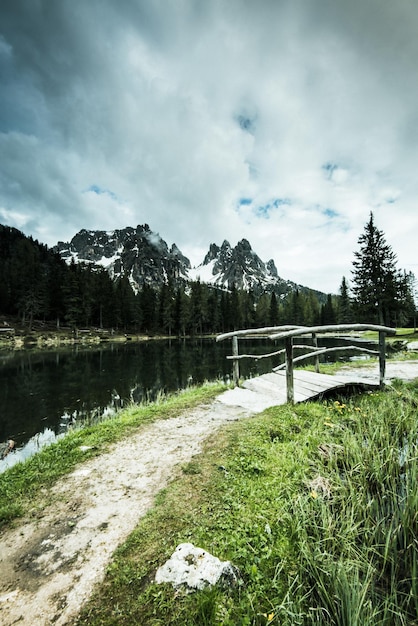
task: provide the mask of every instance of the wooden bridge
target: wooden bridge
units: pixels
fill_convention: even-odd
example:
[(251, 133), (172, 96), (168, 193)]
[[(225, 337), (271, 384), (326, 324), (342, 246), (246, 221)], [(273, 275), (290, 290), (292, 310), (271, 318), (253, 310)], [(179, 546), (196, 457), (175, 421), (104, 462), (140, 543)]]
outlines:
[[(337, 325), (309, 327), (291, 326), (273, 327), (236, 331), (219, 335), (217, 341), (232, 339), (232, 355), (226, 358), (233, 360), (233, 378), (236, 386), (240, 387), (239, 364), (240, 359), (261, 359), (280, 355), (284, 355), (284, 362), (278, 366), (270, 373), (244, 381), (241, 388), (247, 391), (247, 400), (251, 405), (255, 393), (264, 394), (270, 403), (279, 404), (299, 402), (321, 396), (330, 391), (355, 385), (370, 388), (382, 388), (384, 384), (386, 361), (386, 334), (394, 335), (396, 331), (392, 328), (366, 324), (345, 324)], [(320, 356), (337, 351), (358, 351), (379, 356), (379, 370), (375, 380), (366, 379), (355, 374), (349, 376), (327, 375), (320, 373)], [(255, 339), (283, 340), (284, 348), (265, 354), (239, 354), (239, 339)], [(380, 340), (376, 343), (376, 350), (352, 344), (353, 338), (347, 337), (346, 332), (376, 331)], [(318, 335), (322, 336), (330, 333), (341, 340), (342, 345), (330, 348), (318, 347)], [(315, 361), (315, 372), (294, 369), (294, 364), (313, 357)], [(310, 337), (311, 345), (293, 343), (297, 337)], [(294, 350), (305, 351), (304, 355), (294, 356)], [(346, 341), (352, 341), (349, 346)], [(246, 395), (241, 392), (240, 396)]]

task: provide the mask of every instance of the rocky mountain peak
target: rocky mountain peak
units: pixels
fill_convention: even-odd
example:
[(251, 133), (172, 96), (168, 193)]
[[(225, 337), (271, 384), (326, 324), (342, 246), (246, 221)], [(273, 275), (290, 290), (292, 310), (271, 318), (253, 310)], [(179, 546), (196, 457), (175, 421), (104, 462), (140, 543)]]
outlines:
[(273, 259), (271, 259), (267, 262), (266, 266), (268, 270), (272, 276), (278, 277), (278, 274), (277, 269), (275, 265), (275, 263)]
[(239, 289), (252, 290), (259, 293), (266, 291), (274, 291), (278, 293), (285, 293), (292, 288), (290, 283), (280, 278), (273, 260), (264, 263), (253, 250), (250, 243), (247, 239), (241, 239), (233, 249), (226, 239), (220, 247), (215, 243), (211, 244), (202, 264), (192, 271), (192, 276), (201, 280), (215, 285), (222, 288), (230, 289), (234, 286)]
[(202, 265), (207, 265), (212, 261), (218, 257), (220, 250), (219, 246), (215, 245), (217, 244), (211, 243), (213, 244), (210, 244), (209, 250), (205, 257)]
[(248, 239), (241, 239), (234, 248), (226, 239), (220, 246), (212, 242), (202, 264), (192, 269), (189, 260), (174, 243), (169, 247), (157, 232), (152, 231), (148, 224), (111, 231), (81, 229), (68, 243), (59, 242), (55, 248), (66, 261), (89, 263), (97, 267), (104, 267), (115, 280), (122, 276), (127, 276), (134, 290), (138, 291), (146, 284), (157, 287), (171, 281), (175, 284), (197, 279), (223, 289), (232, 289), (235, 285), (236, 289), (253, 290), (257, 295), (267, 291), (283, 294), (300, 287), (279, 277), (274, 261), (263, 262), (253, 250)]
[(72, 258), (76, 262), (92, 263), (106, 268), (114, 280), (123, 275), (127, 275), (134, 290), (138, 290), (145, 284), (160, 286), (170, 280), (174, 281), (187, 279), (187, 272), (191, 266), (189, 261), (174, 244), (170, 249), (165, 241), (156, 233), (151, 230), (148, 223), (135, 228), (129, 227), (112, 231), (88, 231), (84, 229), (78, 232), (69, 243), (59, 242), (55, 249), (69, 262)]

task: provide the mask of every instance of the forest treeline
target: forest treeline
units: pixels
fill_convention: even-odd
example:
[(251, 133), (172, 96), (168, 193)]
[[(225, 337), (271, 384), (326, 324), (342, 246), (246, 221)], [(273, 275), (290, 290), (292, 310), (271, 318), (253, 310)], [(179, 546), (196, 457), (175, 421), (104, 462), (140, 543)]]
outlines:
[[(323, 296), (307, 289), (295, 290), (284, 296), (266, 292), (256, 297), (254, 293), (236, 289), (224, 290), (199, 282), (168, 283), (159, 288), (145, 284), (139, 292), (135, 293), (126, 275), (114, 282), (105, 269), (85, 264), (66, 264), (57, 253), (16, 229), (0, 225), (0, 314), (16, 317), (30, 329), (35, 319), (74, 329), (90, 327), (113, 329), (146, 334), (187, 335), (219, 333), (244, 328), (289, 324), (304, 325), (317, 325), (361, 321), (408, 325), (413, 323), (415, 312), (412, 294), (407, 280), (400, 280), (398, 287), (391, 281), (391, 303), (383, 302), (388, 318), (383, 318), (381, 309), (375, 311), (350, 295), (348, 281), (343, 277), (339, 295)], [(362, 258), (360, 254), (356, 262), (358, 268)]]
[(284, 323), (311, 324), (323, 322), (330, 323), (337, 319), (337, 298), (329, 296), (326, 302), (320, 302), (316, 292), (292, 292), (283, 300), (274, 293), (265, 293), (256, 298), (254, 293), (236, 289), (227, 291), (198, 282), (168, 283), (159, 289), (147, 284), (135, 294), (126, 275), (114, 282), (106, 270), (85, 264), (66, 264), (57, 253), (15, 229), (0, 225), (0, 313), (17, 317), (30, 328), (35, 318), (75, 328), (91, 327), (116, 329), (149, 334), (187, 335), (223, 332), (240, 328), (274, 325)]

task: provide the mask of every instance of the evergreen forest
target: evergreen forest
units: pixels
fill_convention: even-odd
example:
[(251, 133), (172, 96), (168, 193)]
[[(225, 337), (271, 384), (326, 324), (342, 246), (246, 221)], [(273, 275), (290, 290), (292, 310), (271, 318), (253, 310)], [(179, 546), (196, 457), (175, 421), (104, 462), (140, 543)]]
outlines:
[[(384, 318), (381, 305), (375, 312), (351, 295), (348, 281), (343, 278), (339, 295), (322, 295), (308, 289), (294, 290), (285, 296), (266, 292), (260, 295), (238, 289), (224, 290), (197, 281), (191, 282), (186, 281), (164, 284), (160, 289), (146, 283), (139, 292), (135, 293), (126, 275), (114, 282), (105, 269), (85, 264), (66, 264), (56, 252), (14, 228), (0, 225), (0, 315), (16, 318), (31, 331), (34, 320), (74, 330), (85, 328), (110, 329), (141, 334), (179, 336), (221, 333), (242, 328), (272, 326), (285, 324), (306, 325), (319, 325), (362, 321), (375, 322), (413, 324), (415, 312), (410, 277), (395, 272), (397, 283), (391, 282), (390, 289), (382, 306), (389, 317)], [(359, 253), (357, 260), (358, 277), (353, 287), (363, 298), (368, 284), (361, 264), (364, 254)]]

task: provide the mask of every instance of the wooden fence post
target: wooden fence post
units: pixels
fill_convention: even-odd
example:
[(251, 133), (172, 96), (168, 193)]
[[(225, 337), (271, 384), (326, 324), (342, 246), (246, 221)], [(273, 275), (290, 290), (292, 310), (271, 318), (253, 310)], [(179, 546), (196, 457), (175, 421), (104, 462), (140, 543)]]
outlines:
[[(319, 361), (319, 355), (316, 355), (315, 360), (315, 369), (316, 373), (319, 373), (320, 372)], [(318, 348), (318, 341), (316, 333), (312, 333), (312, 338), (314, 347), (317, 348)]]
[[(239, 386), (239, 360), (235, 358), (233, 361), (233, 381), (236, 386)], [(232, 351), (233, 357), (237, 357), (239, 353), (238, 350), (238, 338), (235, 334), (232, 338)]]
[(385, 372), (386, 362), (386, 354), (385, 341), (386, 333), (383, 331), (379, 331), (379, 384), (381, 389), (383, 389), (384, 385)]
[(286, 362), (286, 380), (287, 398), (287, 402), (294, 405), (294, 391), (293, 368), (293, 338), (288, 336), (285, 340)]

